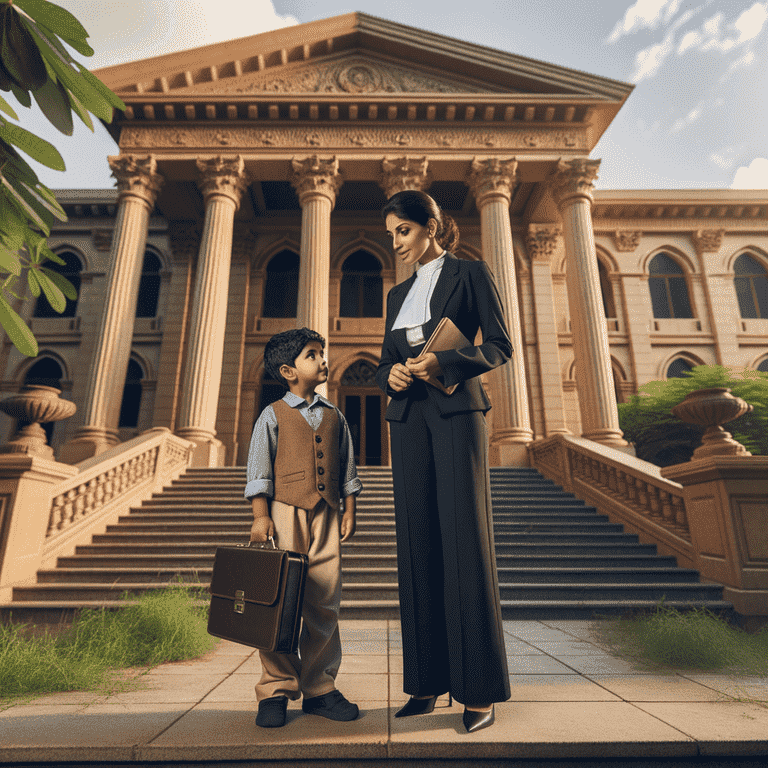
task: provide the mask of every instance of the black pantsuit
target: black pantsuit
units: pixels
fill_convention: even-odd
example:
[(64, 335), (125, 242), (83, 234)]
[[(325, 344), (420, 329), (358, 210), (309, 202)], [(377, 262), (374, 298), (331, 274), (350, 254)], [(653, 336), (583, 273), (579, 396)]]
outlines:
[(388, 298), (386, 332), (376, 381), (392, 398), (388, 407), (394, 484), (401, 619), (404, 657), (404, 691), (412, 695), (433, 695), (450, 691), (459, 702), (471, 706), (506, 700), (510, 696), (493, 541), (485, 415), (490, 406), (480, 383), (479, 374), (506, 362), (512, 350), (504, 322), (498, 293), (483, 262), (461, 261), (448, 254), (430, 303), (431, 318), (424, 328), (427, 339), (441, 318), (448, 315), (470, 340), (480, 328), (484, 342), (462, 350), (437, 353), (446, 385), (460, 383), (451, 397), (417, 379), (405, 392), (395, 393), (386, 386), (392, 364), (416, 356), (421, 349), (408, 346), (404, 330), (390, 330), (414, 278), (392, 289)]

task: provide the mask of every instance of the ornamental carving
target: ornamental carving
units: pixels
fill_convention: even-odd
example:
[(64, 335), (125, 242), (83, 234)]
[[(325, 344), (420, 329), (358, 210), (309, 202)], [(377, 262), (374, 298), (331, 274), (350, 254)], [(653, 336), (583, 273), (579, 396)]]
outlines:
[(472, 162), (471, 169), (467, 182), (479, 208), (482, 206), (484, 200), (490, 196), (501, 195), (506, 198), (508, 206), (511, 199), (512, 193), (517, 181), (517, 167), (518, 163), (515, 158), (504, 160), (497, 158), (475, 158)]
[(313, 125), (311, 129), (300, 126), (266, 130), (256, 127), (238, 127), (221, 131), (212, 127), (178, 130), (165, 127), (144, 128), (130, 127), (124, 128), (121, 138), (121, 146), (134, 149), (177, 149), (180, 145), (185, 148), (217, 151), (224, 145), (238, 151), (247, 151), (260, 148), (300, 149), (308, 146), (320, 146), (330, 149), (343, 149), (354, 147), (399, 148), (405, 146), (442, 149), (447, 148), (482, 150), (492, 147), (500, 152), (515, 152), (530, 149), (529, 138), (535, 136), (537, 149), (562, 150), (570, 148), (569, 140), (580, 149), (587, 149), (584, 131), (568, 133), (543, 129), (533, 132), (505, 126), (480, 128), (468, 126), (446, 129), (445, 124), (407, 129), (381, 125), (368, 125), (352, 128), (335, 125)]
[(700, 254), (706, 252), (716, 252), (720, 249), (725, 231), (722, 229), (713, 230), (699, 230), (693, 233), (691, 237), (696, 251)]
[(471, 86), (424, 72), (376, 62), (369, 59), (354, 58), (325, 65), (304, 67), (286, 72), (278, 78), (265, 73), (246, 74), (230, 81), (226, 79), (194, 86), (194, 92), (241, 93), (328, 93), (359, 94), (404, 92), (423, 93), (479, 93), (496, 92), (486, 86)]
[(591, 203), (594, 183), (597, 177), (600, 160), (593, 160), (585, 158), (577, 158), (569, 161), (560, 160), (554, 172), (549, 178), (550, 187), (556, 203), (560, 206), (574, 197), (587, 198)]
[(365, 360), (358, 360), (347, 368), (341, 379), (341, 386), (362, 387), (367, 387), (376, 386), (375, 376), (376, 370), (376, 366)]
[(290, 175), (290, 180), (297, 193), (302, 204), (307, 195), (323, 195), (329, 198), (332, 204), (335, 204), (336, 196), (343, 183), (342, 177), (339, 171), (339, 163), (337, 158), (320, 158), (316, 155), (302, 160), (294, 158), (292, 162), (292, 171)]
[(428, 167), (428, 160), (424, 157), (420, 159), (406, 156), (397, 158), (385, 158), (382, 162), (382, 180), (380, 184), (388, 198), (397, 193), (406, 190), (417, 190), (422, 191), (428, 188), (431, 183)]
[(642, 231), (617, 230), (612, 233), (612, 235), (616, 249), (621, 252), (630, 252), (636, 250), (640, 242)]
[(208, 199), (214, 195), (221, 195), (231, 198), (238, 207), (241, 196), (248, 184), (247, 175), (245, 171), (243, 158), (239, 156), (232, 158), (224, 158), (219, 156), (208, 159), (197, 158), (197, 166), (200, 173), (199, 186), (207, 203)]
[(120, 155), (108, 158), (113, 177), (117, 180), (118, 196), (131, 195), (141, 198), (152, 209), (157, 196), (164, 179), (157, 172), (157, 164), (156, 159), (152, 154), (142, 158), (134, 155)]
[(548, 224), (530, 224), (528, 230), (526, 237), (526, 243), (530, 259), (534, 261), (549, 262), (554, 254), (563, 229), (558, 225)]

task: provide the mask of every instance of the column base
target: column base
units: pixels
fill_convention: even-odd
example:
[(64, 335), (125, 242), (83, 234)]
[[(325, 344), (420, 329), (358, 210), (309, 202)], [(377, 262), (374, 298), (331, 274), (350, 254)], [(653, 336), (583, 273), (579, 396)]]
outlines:
[(768, 624), (768, 589), (763, 589), (745, 590), (725, 585), (723, 589), (723, 599), (732, 603), (736, 612), (744, 617), (754, 617), (755, 620), (761, 619), (766, 624)]
[(72, 465), (98, 455), (112, 448), (120, 442), (117, 430), (101, 427), (85, 426), (78, 429), (72, 439), (63, 445), (59, 451), (59, 462)]
[(494, 438), (491, 442), (491, 453), (495, 466), (511, 466), (526, 467), (530, 466), (528, 447), (533, 440), (533, 435), (530, 430), (515, 428), (504, 430), (500, 435), (498, 430)]
[(178, 436), (195, 444), (192, 455), (191, 467), (203, 467), (208, 468), (225, 466), (226, 450), (224, 444), (209, 432), (195, 427), (184, 427), (176, 430)]

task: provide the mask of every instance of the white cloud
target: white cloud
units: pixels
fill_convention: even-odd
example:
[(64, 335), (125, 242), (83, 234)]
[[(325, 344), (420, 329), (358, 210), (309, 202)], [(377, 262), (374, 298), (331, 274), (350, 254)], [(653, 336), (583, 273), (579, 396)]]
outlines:
[(744, 144), (738, 147), (730, 146), (726, 146), (715, 152), (712, 152), (709, 156), (709, 160), (723, 170), (727, 170), (734, 166), (737, 158), (744, 150)]
[(755, 158), (749, 166), (741, 166), (737, 170), (730, 188), (735, 189), (768, 189), (768, 158)]
[(669, 132), (673, 134), (680, 132), (682, 129), (696, 121), (701, 117), (703, 110), (704, 102), (699, 102), (686, 116), (675, 121), (675, 122)]
[(760, 34), (768, 18), (768, 4), (755, 3), (752, 7), (740, 15), (733, 25), (739, 33), (738, 43), (742, 43), (754, 39)]
[(608, 43), (616, 43), (622, 36), (631, 34), (643, 28), (655, 28), (662, 21), (667, 24), (677, 11), (682, 0), (637, 0), (634, 4), (628, 8), (622, 20), (616, 24), (608, 39)]
[(673, 51), (674, 36), (669, 33), (662, 42), (653, 45), (638, 52), (635, 58), (635, 69), (632, 75), (631, 79), (634, 83), (638, 83), (645, 78), (652, 77), (661, 67), (664, 62)]
[(679, 44), (677, 50), (677, 55), (682, 55), (687, 49), (698, 46), (703, 38), (700, 33), (696, 31), (689, 31), (684, 35)]

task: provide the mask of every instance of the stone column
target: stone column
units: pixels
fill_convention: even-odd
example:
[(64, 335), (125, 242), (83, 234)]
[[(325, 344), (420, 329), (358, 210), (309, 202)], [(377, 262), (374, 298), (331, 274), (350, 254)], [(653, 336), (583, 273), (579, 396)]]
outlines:
[[(409, 190), (425, 191), (430, 185), (432, 181), (426, 157), (419, 159), (406, 156), (397, 158), (385, 158), (382, 162), (382, 180), (380, 184), (388, 199), (398, 192)], [(413, 274), (415, 269), (414, 265), (406, 265), (396, 259), (395, 266), (396, 285), (407, 279)]]
[(570, 434), (566, 424), (561, 373), (556, 312), (551, 263), (562, 235), (561, 226), (550, 224), (529, 224), (526, 240), (531, 266), (535, 311), (535, 326), (540, 374), (541, 402), (545, 437), (559, 433)]
[(490, 379), (494, 392), (494, 428), (492, 442), (497, 449), (501, 465), (528, 466), (527, 445), (534, 439), (531, 427), (525, 367), (525, 362), (509, 211), (512, 193), (516, 182), (517, 161), (513, 159), (504, 161), (495, 158), (474, 160), (468, 182), (481, 216), (481, 236), (483, 256), (492, 272), (499, 290), (514, 351), (512, 358), (508, 363), (490, 372)]
[(93, 354), (91, 360), (83, 408), (83, 426), (77, 429), (72, 439), (61, 448), (61, 461), (72, 464), (102, 453), (118, 443), (117, 431), (121, 398), (131, 350), (139, 285), (149, 221), (162, 180), (156, 172), (156, 160), (152, 155), (142, 158), (130, 155), (109, 158), (109, 163), (118, 186), (118, 208), (111, 248), (106, 288)]
[(551, 191), (561, 213), (566, 254), (566, 270), (572, 333), (576, 365), (576, 375), (583, 436), (597, 442), (615, 447), (627, 447), (619, 426), (607, 331), (601, 293), (591, 214), (593, 183), (596, 178), (600, 161), (582, 158), (569, 161), (561, 160), (550, 178)]
[(226, 326), (234, 216), (247, 183), (243, 158), (197, 159), (200, 176), (199, 185), (205, 201), (205, 218), (197, 266), (184, 377), (176, 433), (196, 444), (192, 466), (221, 466), (224, 462), (223, 445), (216, 437), (216, 420), (222, 370), (224, 339)]
[[(307, 327), (320, 333), (326, 340), (326, 358), (329, 359), (329, 346), (330, 233), (331, 213), (335, 204), (337, 194), (343, 182), (336, 158), (321, 158), (314, 156), (303, 160), (293, 159), (290, 180), (298, 195), (302, 210), (302, 220), (297, 318), (297, 327)], [(320, 394), (327, 395), (327, 385), (323, 385), (317, 389)]]

